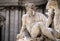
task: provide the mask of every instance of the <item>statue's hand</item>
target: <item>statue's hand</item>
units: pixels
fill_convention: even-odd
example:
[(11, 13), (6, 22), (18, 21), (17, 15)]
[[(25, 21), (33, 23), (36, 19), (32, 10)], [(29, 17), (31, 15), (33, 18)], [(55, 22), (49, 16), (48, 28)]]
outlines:
[(23, 35), (22, 34), (18, 34), (17, 36), (17, 40), (18, 40), (23, 38)]

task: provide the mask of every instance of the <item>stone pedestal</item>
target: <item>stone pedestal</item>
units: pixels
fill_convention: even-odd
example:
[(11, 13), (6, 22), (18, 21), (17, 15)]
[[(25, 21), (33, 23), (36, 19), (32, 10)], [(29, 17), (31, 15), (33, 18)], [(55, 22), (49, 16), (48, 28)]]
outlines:
[(41, 41), (41, 39), (39, 38), (23, 38), (21, 39), (16, 40), (18, 41)]

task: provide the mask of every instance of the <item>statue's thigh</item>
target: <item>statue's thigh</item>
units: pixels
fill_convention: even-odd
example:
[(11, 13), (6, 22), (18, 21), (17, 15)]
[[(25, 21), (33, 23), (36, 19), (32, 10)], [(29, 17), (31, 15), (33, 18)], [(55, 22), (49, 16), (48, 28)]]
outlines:
[(36, 24), (32, 26), (31, 33), (31, 37), (38, 37), (36, 36), (40, 33), (39, 24)]

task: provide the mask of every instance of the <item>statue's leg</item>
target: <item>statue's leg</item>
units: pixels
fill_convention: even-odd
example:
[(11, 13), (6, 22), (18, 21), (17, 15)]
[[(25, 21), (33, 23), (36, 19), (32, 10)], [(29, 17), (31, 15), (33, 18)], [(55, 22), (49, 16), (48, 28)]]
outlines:
[(40, 27), (42, 34), (43, 34), (47, 37), (53, 40), (55, 40), (55, 38), (52, 33), (53, 29), (48, 27), (42, 23), (40, 23)]
[(27, 30), (26, 28), (24, 32), (23, 31), (21, 35), (20, 32), (17, 36), (17, 40), (24, 38), (30, 38), (30, 35), (28, 31)]
[(26, 28), (25, 30), (22, 35), (24, 35), (22, 36), (28, 38), (31, 37), (30, 34)]
[(31, 37), (37, 37), (38, 35), (39, 33), (40, 35), (39, 23), (37, 23), (33, 25), (31, 31), (30, 35), (31, 33)]

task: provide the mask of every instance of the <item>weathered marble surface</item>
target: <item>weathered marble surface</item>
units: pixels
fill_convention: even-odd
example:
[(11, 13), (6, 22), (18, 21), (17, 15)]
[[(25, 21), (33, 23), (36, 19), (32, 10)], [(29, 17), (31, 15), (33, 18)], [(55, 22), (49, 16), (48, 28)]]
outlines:
[[(21, 31), (19, 35), (17, 35), (17, 41), (60, 41), (59, 38), (60, 40), (60, 27), (59, 29), (60, 25), (59, 12), (57, 2), (57, 0), (49, 0), (47, 4), (46, 8), (48, 11), (48, 13), (45, 13), (49, 16), (48, 17), (47, 19), (42, 13), (37, 13), (36, 10), (35, 5), (32, 3), (28, 3), (26, 8), (27, 10), (27, 12), (24, 16), (23, 14), (22, 21), (22, 27)], [(51, 25), (51, 28), (50, 25), (50, 24), (54, 24), (52, 25), (54, 26)], [(54, 3), (53, 4), (53, 2), (54, 2)], [(33, 9), (32, 10), (32, 8), (33, 8)], [(58, 12), (58, 13), (57, 14), (57, 12)], [(58, 24), (58, 25), (57, 26), (57, 24)], [(26, 32), (27, 32), (27, 33), (26, 34)], [(29, 33), (28, 34), (28, 32), (29, 32)]]

